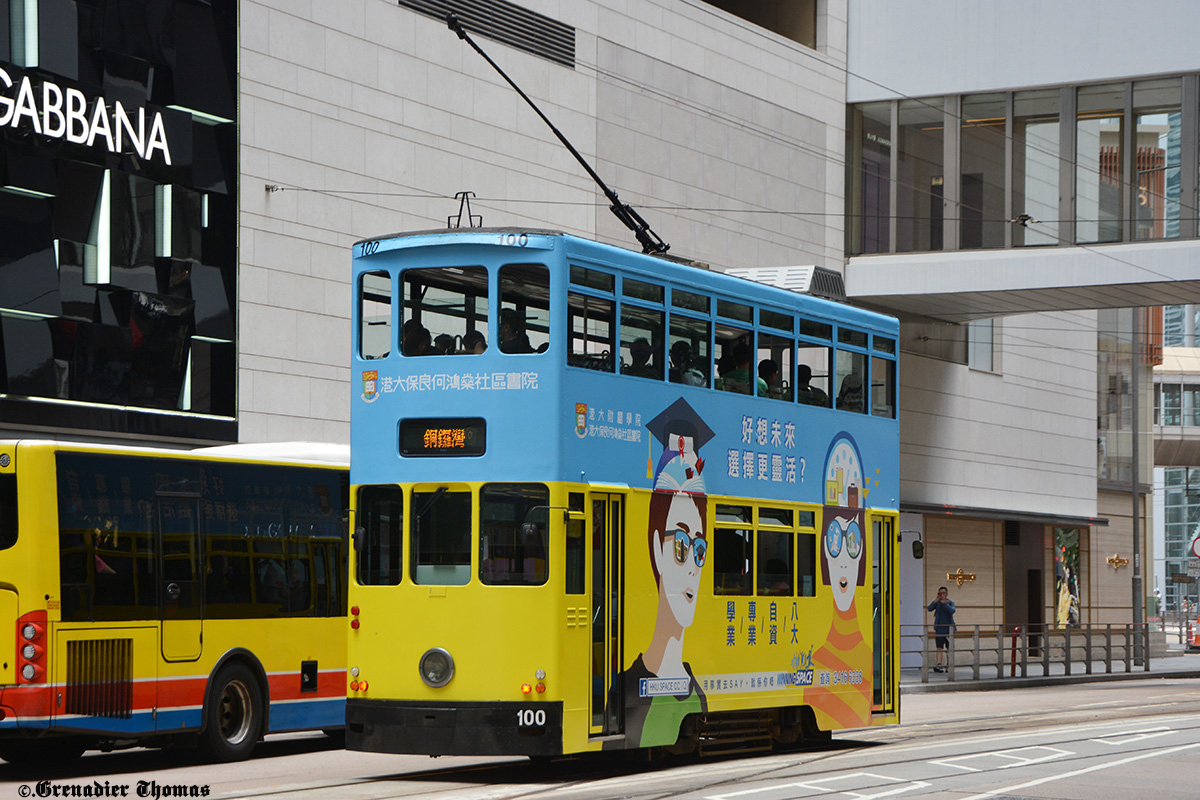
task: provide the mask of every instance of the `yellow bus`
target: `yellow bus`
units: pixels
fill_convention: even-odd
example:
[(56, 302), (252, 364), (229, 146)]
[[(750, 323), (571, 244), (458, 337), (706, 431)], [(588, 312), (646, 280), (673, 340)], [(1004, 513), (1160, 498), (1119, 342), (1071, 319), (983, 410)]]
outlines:
[(63, 760), (95, 747), (199, 745), (214, 760), (246, 759), (264, 734), (317, 728), (339, 735), (344, 722), (347, 564), (348, 448), (328, 444), (233, 445), (188, 451), (101, 444), (23, 440), (0, 442), (0, 758), (10, 761)]
[(665, 749), (675, 752), (763, 749), (840, 729), (897, 722), (899, 716), (896, 604), (899, 466), (896, 406), (898, 322), (878, 314), (550, 231), (514, 229), (466, 229), (389, 237), (356, 243), (351, 469), (354, 526), (346, 742), (349, 749), (405, 753), (551, 756), (601, 750)]

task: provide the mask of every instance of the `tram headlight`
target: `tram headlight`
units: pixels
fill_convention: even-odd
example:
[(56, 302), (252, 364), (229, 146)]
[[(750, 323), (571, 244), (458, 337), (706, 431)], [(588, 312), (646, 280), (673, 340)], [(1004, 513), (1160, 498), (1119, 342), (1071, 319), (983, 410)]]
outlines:
[(441, 648), (431, 648), (422, 655), (419, 662), (419, 670), (422, 680), (429, 686), (433, 688), (439, 688), (448, 684), (454, 675), (455, 668), (453, 659), (449, 652)]

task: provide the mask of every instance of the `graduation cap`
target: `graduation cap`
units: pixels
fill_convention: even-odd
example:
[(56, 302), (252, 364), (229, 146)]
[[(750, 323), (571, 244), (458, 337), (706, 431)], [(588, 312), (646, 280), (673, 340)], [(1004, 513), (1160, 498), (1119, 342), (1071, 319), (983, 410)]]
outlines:
[[(700, 474), (703, 469), (703, 459), (699, 457), (699, 448), (713, 438), (714, 433), (684, 399), (680, 398), (648, 423), (647, 427), (664, 448), (654, 474), (654, 489), (666, 491), (682, 491), (695, 494), (705, 494), (704, 481)], [(694, 468), (682, 459), (682, 453), (676, 450), (671, 440), (681, 436), (692, 438), (692, 449), (696, 456)]]
[(671, 449), (670, 436), (692, 436), (694, 449), (697, 451), (715, 435), (694, 410), (683, 398), (679, 398), (661, 413), (647, 423), (647, 427), (653, 436), (667, 449)]

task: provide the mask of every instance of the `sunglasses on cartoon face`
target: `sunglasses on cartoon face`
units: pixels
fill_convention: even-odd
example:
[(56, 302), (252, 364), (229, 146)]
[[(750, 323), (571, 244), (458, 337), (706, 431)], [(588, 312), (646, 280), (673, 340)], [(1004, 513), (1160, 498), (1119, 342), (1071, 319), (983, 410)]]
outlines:
[(683, 530), (679, 529), (674, 529), (666, 533), (668, 537), (673, 536), (674, 546), (674, 556), (677, 563), (681, 565), (686, 564), (689, 547), (692, 551), (696, 567), (702, 567), (706, 559), (707, 543), (705, 539), (698, 537), (693, 537)]
[(828, 525), (826, 536), (826, 548), (830, 556), (837, 557), (841, 552), (844, 542), (849, 557), (856, 558), (861, 554), (863, 538), (857, 522), (851, 521), (843, 528), (840, 520), (835, 519)]

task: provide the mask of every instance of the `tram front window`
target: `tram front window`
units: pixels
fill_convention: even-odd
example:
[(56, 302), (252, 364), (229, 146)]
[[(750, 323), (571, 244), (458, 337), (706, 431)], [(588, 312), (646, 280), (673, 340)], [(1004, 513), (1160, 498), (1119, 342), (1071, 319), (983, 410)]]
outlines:
[(412, 576), (414, 583), (425, 585), (466, 585), (470, 579), (470, 541), (472, 525), (471, 496), (470, 492), (452, 492), (443, 487), (433, 491), (413, 492), (411, 506)]
[(484, 486), (481, 495), (480, 561), (479, 568), (481, 582), (490, 585), (544, 585), (548, 576), (548, 551), (549, 491), (542, 484), (511, 484), (493, 483)]
[(404, 319), (401, 331), (400, 349), (404, 356), (453, 355), (475, 355), (487, 349), (486, 335), (488, 330), (488, 271), (481, 267), (445, 267), (406, 270), (402, 275), (404, 298)]

